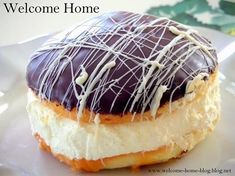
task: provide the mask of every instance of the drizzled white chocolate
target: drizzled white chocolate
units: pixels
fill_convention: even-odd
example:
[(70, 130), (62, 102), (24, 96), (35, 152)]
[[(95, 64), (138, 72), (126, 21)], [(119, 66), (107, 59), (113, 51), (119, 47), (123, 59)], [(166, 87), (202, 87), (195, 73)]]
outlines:
[(171, 32), (177, 35), (181, 35), (185, 37), (190, 41), (194, 43), (196, 44), (194, 45), (200, 46), (201, 50), (202, 48), (204, 52), (208, 54), (208, 57), (209, 55), (212, 59), (213, 57), (209, 51), (207, 46), (202, 44), (199, 42), (194, 38), (187, 33), (188, 32), (178, 30), (175, 26), (170, 26), (169, 29)]
[[(66, 69), (70, 68), (71, 80), (65, 93), (63, 99), (60, 103), (63, 104), (73, 93), (77, 100), (78, 118), (82, 117), (83, 112), (87, 105), (88, 98), (92, 95), (92, 100), (89, 101), (89, 108), (91, 112), (99, 112), (101, 99), (106, 96), (107, 92), (113, 92), (112, 97), (113, 97), (109, 112), (111, 112), (115, 107), (119, 97), (126, 93), (129, 97), (123, 109), (123, 114), (128, 111), (135, 115), (137, 106), (141, 107), (139, 111), (143, 114), (149, 106), (153, 118), (155, 118), (163, 96), (169, 89), (170, 93), (169, 103), (171, 102), (174, 94), (186, 81), (195, 79), (202, 72), (211, 66), (203, 64), (202, 68), (194, 69), (187, 63), (193, 55), (198, 55), (198, 57), (205, 58), (205, 55), (209, 56), (212, 63), (216, 66), (216, 58), (211, 54), (211, 50), (214, 50), (209, 42), (205, 39), (196, 34), (193, 30), (186, 28), (182, 25), (165, 18), (156, 18), (147, 22), (149, 17), (145, 15), (134, 14), (126, 12), (118, 12), (125, 14), (122, 19), (116, 19), (112, 13), (104, 15), (104, 17), (94, 23), (94, 19), (89, 20), (79, 25), (72, 29), (57, 36), (46, 43), (33, 57), (38, 58), (42, 53), (50, 51), (58, 51), (58, 56), (51, 55), (46, 56), (49, 58), (45, 65), (45, 69), (41, 73), (39, 77), (40, 81), (39, 94), (40, 97), (50, 99), (52, 91), (60, 79), (60, 77)], [(181, 82), (177, 83), (176, 87), (172, 89), (176, 75), (180, 71), (185, 73), (184, 78)], [(81, 66), (75, 65), (73, 61), (79, 54), (84, 52), (84, 50), (88, 50), (82, 57)], [(124, 67), (127, 71), (112, 79), (112, 75), (121, 72)], [(190, 90), (192, 86), (187, 86), (186, 94)], [(137, 80), (130, 85), (131, 80)], [(97, 64), (93, 69), (89, 68)], [(125, 87), (131, 87), (131, 91)], [(136, 76), (141, 72), (140, 77)], [(136, 54), (137, 50), (139, 54)]]
[(88, 74), (85, 70), (85, 68), (83, 68), (81, 73), (79, 77), (77, 77), (75, 81), (76, 83), (77, 84), (81, 86), (83, 85), (86, 80), (87, 80), (89, 75)]

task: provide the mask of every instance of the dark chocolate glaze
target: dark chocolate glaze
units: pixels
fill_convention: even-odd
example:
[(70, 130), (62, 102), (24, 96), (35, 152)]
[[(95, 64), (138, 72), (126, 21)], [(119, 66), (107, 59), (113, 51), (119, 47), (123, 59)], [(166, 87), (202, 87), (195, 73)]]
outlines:
[[(75, 95), (75, 92), (81, 94), (81, 88), (78, 84), (73, 87), (74, 80), (81, 72), (81, 63), (85, 68), (87, 72), (90, 76), (98, 64), (105, 56), (109, 52), (98, 47), (90, 47), (90, 45), (95, 46), (105, 45), (108, 47), (112, 47), (119, 42), (119, 47), (115, 48), (115, 52), (123, 53), (125, 55), (117, 54), (110, 54), (103, 65), (117, 56), (116, 62), (116, 66), (111, 69), (105, 77), (108, 84), (103, 86), (103, 92), (95, 91), (103, 79), (99, 80), (93, 89), (94, 91), (88, 96), (85, 107), (97, 113), (102, 113), (123, 114), (129, 111), (134, 98), (131, 94), (136, 89), (134, 85), (138, 83), (147, 72), (150, 66), (146, 66), (145, 71), (140, 67), (133, 69), (134, 73), (129, 73), (115, 84), (111, 91), (109, 87), (113, 80), (116, 80), (133, 68), (139, 63), (153, 54), (158, 52), (177, 36), (170, 32), (168, 28), (152, 26), (151, 22), (159, 18), (153, 16), (136, 14), (128, 12), (111, 12), (91, 19), (75, 27), (54, 36), (33, 54), (27, 67), (27, 80), (28, 86), (35, 94), (40, 96), (40, 98), (60, 104), (69, 110), (79, 106), (79, 101)], [(187, 82), (202, 71), (209, 74), (213, 73), (217, 65), (217, 57), (214, 49), (209, 50), (213, 58), (209, 57), (203, 50), (198, 49), (183, 63), (181, 68), (177, 70), (167, 90), (163, 95), (160, 106), (169, 101), (171, 94), (173, 101), (178, 99), (184, 96)], [(161, 61), (166, 61), (165, 67), (161, 70), (161, 74), (155, 75), (157, 68), (148, 82), (153, 79), (153, 84), (147, 89), (147, 93), (140, 98), (133, 108), (132, 112), (140, 112), (143, 106), (144, 97), (153, 96), (152, 92), (156, 86), (160, 86), (156, 83), (167, 70), (171, 69), (168, 75), (173, 72), (178, 67), (176, 62), (173, 67), (166, 67), (171, 64), (181, 55), (188, 51), (189, 47), (183, 47), (176, 55), (171, 54), (189, 41), (184, 38), (171, 48), (171, 51), (162, 58)], [(153, 23), (171, 26), (177, 26), (178, 29), (186, 31), (186, 29), (179, 26), (175, 22), (166, 19)], [(211, 47), (211, 43), (203, 37), (193, 32), (194, 38), (204, 45)], [(145, 27), (135, 38), (126, 37), (118, 41), (123, 35), (128, 34), (135, 33), (141, 25)], [(62, 58), (60, 56), (64, 47), (68, 47)], [(75, 44), (76, 42), (79, 46), (68, 46), (68, 44)], [(167, 80), (163, 80), (160, 84), (167, 84)], [(150, 104), (149, 102), (145, 110), (149, 110)], [(82, 41), (87, 41), (82, 45), (78, 44)], [(149, 60), (154, 60), (158, 54), (157, 54)], [(111, 106), (115, 98), (114, 107)], [(192, 42), (190, 47), (195, 46)], [(128, 59), (123, 55), (130, 56)], [(46, 74), (50, 71), (49, 75)]]

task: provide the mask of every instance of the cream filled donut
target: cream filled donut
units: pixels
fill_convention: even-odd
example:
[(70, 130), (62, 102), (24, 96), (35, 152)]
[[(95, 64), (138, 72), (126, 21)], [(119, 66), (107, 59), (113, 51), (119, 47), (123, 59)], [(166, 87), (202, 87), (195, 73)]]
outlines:
[(90, 19), (54, 36), (33, 54), (27, 67), (28, 101), (27, 109), (33, 133), (38, 140), (42, 148), (50, 152), (61, 161), (69, 165), (75, 170), (98, 171), (104, 169), (127, 167), (136, 167), (156, 163), (164, 162), (170, 159), (179, 157), (184, 153), (190, 150), (213, 130), (220, 115), (220, 101), (218, 79), (218, 67), (216, 51), (208, 40), (192, 29), (168, 19), (122, 11), (109, 13)]

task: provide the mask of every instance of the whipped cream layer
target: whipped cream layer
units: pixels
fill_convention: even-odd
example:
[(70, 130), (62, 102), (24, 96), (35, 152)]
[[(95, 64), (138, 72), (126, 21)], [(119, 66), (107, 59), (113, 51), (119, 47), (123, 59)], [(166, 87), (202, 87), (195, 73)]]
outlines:
[(171, 113), (168, 109), (154, 120), (150, 121), (132, 122), (117, 124), (106, 124), (92, 123), (80, 124), (78, 122), (61, 116), (43, 104), (41, 100), (30, 91), (28, 95), (28, 103), (27, 110), (30, 117), (31, 127), (34, 134), (38, 133), (52, 149), (53, 153), (57, 153), (62, 154), (70, 159), (81, 159), (94, 160), (131, 153), (155, 150), (160, 147), (175, 144), (184, 150), (191, 150), (194, 145), (200, 141), (194, 138), (190, 139), (190, 133), (196, 132), (200, 132), (205, 136), (201, 137), (204, 138), (209, 131), (213, 130), (215, 121), (220, 115), (220, 106), (219, 87), (217, 78), (212, 82), (206, 80), (205, 84), (211, 84), (206, 86), (204, 96), (198, 96), (197, 92), (188, 93), (187, 95), (180, 99), (171, 103)]

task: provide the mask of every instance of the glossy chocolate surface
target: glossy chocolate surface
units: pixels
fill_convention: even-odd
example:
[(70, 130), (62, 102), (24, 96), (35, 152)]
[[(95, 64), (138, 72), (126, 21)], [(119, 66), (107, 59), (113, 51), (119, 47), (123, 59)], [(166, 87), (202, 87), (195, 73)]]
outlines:
[[(211, 74), (215, 69), (217, 65), (217, 56), (209, 41), (203, 37), (193, 32), (191, 34), (196, 40), (209, 48), (212, 58), (200, 48), (191, 53), (188, 50), (196, 45), (184, 37), (170, 47), (168, 51), (160, 58), (159, 63), (164, 63), (164, 67), (159, 71), (159, 68), (155, 68), (151, 76), (148, 80), (140, 97), (131, 111), (130, 109), (135, 97), (138, 93), (136, 90), (140, 85), (144, 77), (152, 66), (144, 63), (146, 59), (153, 62), (156, 58), (172, 40), (178, 36), (169, 31), (169, 26), (174, 26), (183, 31), (189, 30), (174, 22), (167, 19), (160, 19), (152, 16), (136, 14), (128, 12), (115, 12), (105, 14), (89, 20), (54, 36), (33, 54), (27, 67), (27, 82), (30, 89), (43, 99), (61, 104), (69, 110), (80, 106), (80, 99), (77, 97), (82, 94), (82, 87), (76, 84), (75, 80), (82, 71), (81, 66), (82, 64), (89, 76), (93, 73), (99, 63), (106, 57), (104, 63), (97, 69), (96, 76), (101, 70), (110, 60), (115, 60), (116, 65), (103, 74), (101, 78), (97, 81), (86, 99), (85, 107), (94, 112), (100, 113), (124, 114), (127, 112), (141, 112), (145, 103), (147, 98), (153, 98), (155, 88), (161, 85), (167, 85), (167, 90), (162, 96), (160, 102), (160, 106), (171, 100), (174, 101), (184, 96), (187, 83), (201, 72)], [(88, 79), (84, 84), (84, 90), (88, 89), (89, 85), (93, 80)], [(144, 110), (145, 111), (150, 110), (151, 99)], [(187, 60), (183, 55), (188, 52)], [(175, 75), (170, 77), (171, 72)], [(163, 78), (160, 83), (157, 81)], [(112, 82), (116, 80), (115, 84)], [(177, 60), (181, 56), (183, 57)]]

